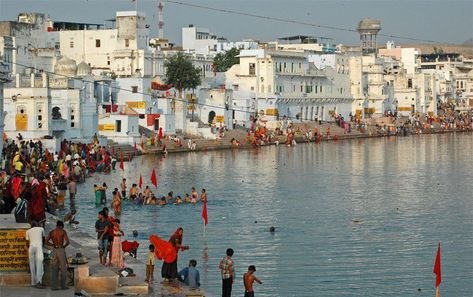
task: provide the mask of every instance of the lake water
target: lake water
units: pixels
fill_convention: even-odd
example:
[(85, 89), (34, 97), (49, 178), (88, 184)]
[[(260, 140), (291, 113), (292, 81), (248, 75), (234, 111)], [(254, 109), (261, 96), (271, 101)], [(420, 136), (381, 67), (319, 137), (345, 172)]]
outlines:
[[(234, 296), (243, 296), (242, 275), (250, 264), (256, 265), (256, 274), (265, 284), (255, 286), (256, 296), (286, 297), (299, 296), (434, 296), (433, 265), (438, 242), (442, 244), (442, 266), (443, 280), (441, 291), (443, 296), (473, 297), (473, 135), (469, 133), (367, 139), (316, 144), (300, 144), (295, 147), (275, 146), (249, 150), (235, 150), (169, 155), (165, 158), (156, 156), (137, 157), (132, 163), (125, 163), (125, 178), (137, 184), (141, 172), (145, 184), (149, 183), (152, 167), (157, 168), (160, 196), (172, 190), (181, 196), (192, 187), (207, 188), (209, 221), (205, 234), (200, 214), (202, 205), (136, 206), (125, 202), (121, 219), (126, 238), (131, 238), (131, 230), (138, 230), (141, 244), (139, 258), (144, 259), (148, 244), (147, 239), (150, 234), (158, 234), (167, 239), (178, 226), (184, 227), (184, 244), (189, 245), (191, 250), (180, 253), (179, 268), (186, 266), (189, 259), (196, 258), (201, 274), (202, 289), (219, 296), (221, 284), (218, 263), (229, 246), (235, 250), (234, 258), (238, 277), (234, 285)], [(97, 208), (94, 204), (92, 184), (106, 182), (111, 187), (117, 187), (123, 174), (118, 170), (110, 175), (96, 175), (80, 186), (78, 198), (80, 228), (93, 234)], [(276, 234), (268, 233), (269, 226), (276, 226)], [(160, 264), (154, 273), (160, 276)]]

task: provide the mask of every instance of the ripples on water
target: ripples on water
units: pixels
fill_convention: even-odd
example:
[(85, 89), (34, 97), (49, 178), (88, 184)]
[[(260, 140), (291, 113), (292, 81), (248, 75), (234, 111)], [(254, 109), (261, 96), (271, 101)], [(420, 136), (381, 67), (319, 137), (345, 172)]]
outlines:
[[(180, 254), (179, 268), (186, 266), (189, 259), (195, 258), (201, 271), (202, 287), (216, 296), (220, 293), (219, 261), (228, 246), (233, 248), (238, 278), (234, 285), (234, 296), (243, 296), (242, 274), (251, 263), (257, 266), (257, 274), (265, 285), (255, 285), (256, 295), (269, 297), (316, 296), (434, 296), (433, 263), (438, 242), (442, 242), (442, 263), (443, 281), (441, 288), (443, 296), (473, 296), (473, 204), (472, 200), (473, 138), (470, 133), (398, 138), (385, 138), (299, 145), (290, 149), (284, 146), (255, 149), (169, 155), (165, 158), (153, 156), (138, 157), (130, 164), (125, 164), (125, 178), (137, 184), (141, 172), (146, 185), (154, 166), (158, 173), (160, 196), (172, 190), (181, 196), (194, 186), (207, 189), (209, 198), (208, 209), (210, 222), (204, 235), (201, 217), (201, 205), (158, 206), (136, 206), (125, 202), (121, 219), (128, 239), (132, 230), (140, 230), (140, 258), (145, 258), (148, 235), (156, 233), (166, 238), (179, 226), (184, 227), (184, 243), (192, 248)], [(79, 217), (83, 230), (94, 233), (94, 219), (99, 208), (95, 208), (92, 184), (106, 182), (111, 187), (118, 187), (122, 174), (119, 170), (108, 176), (96, 175), (79, 187)], [(276, 226), (276, 234), (268, 233), (269, 226)], [(158, 266), (155, 273), (161, 274)]]

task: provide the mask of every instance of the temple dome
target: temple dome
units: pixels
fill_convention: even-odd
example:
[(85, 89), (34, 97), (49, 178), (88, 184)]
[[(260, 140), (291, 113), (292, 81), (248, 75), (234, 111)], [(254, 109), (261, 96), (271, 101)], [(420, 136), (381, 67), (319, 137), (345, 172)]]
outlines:
[(88, 64), (83, 61), (77, 65), (77, 76), (81, 76), (79, 77), (90, 75), (91, 73), (91, 68)]
[(56, 74), (70, 77), (74, 77), (76, 76), (77, 66), (75, 61), (66, 57), (67, 56), (63, 56), (62, 58), (57, 61), (54, 67), (54, 71)]

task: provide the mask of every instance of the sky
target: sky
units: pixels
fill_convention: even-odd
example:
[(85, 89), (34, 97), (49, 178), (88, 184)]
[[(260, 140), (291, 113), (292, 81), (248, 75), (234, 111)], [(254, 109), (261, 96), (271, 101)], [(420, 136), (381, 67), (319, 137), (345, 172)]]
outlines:
[[(337, 44), (359, 44), (359, 35), (355, 32), (330, 29), (313, 25), (332, 26), (354, 30), (361, 19), (368, 17), (380, 20), (382, 28), (381, 34), (435, 41), (439, 43), (453, 43), (460, 44), (473, 37), (473, 0), (285, 0), (172, 0), (178, 2), (272, 17), (313, 24), (311, 26), (270, 20), (215, 11), (207, 9), (191, 7), (175, 3), (164, 1), (165, 37), (177, 44), (181, 44), (181, 28), (193, 24), (198, 27), (207, 28), (218, 36), (233, 40), (251, 38), (262, 41), (270, 41), (280, 37), (295, 35), (304, 35), (330, 37)], [(79, 22), (104, 23), (108, 19), (114, 18), (116, 11), (135, 10), (135, 5), (146, 14), (147, 22), (152, 30), (152, 34), (157, 34), (157, 8), (158, 0), (123, 0), (0, 0), (0, 20), (15, 20), (19, 12), (40, 12), (51, 16), (52, 20)], [(384, 36), (379, 36), (379, 44), (393, 39), (397, 44), (416, 43), (426, 43), (420, 40), (416, 41)]]

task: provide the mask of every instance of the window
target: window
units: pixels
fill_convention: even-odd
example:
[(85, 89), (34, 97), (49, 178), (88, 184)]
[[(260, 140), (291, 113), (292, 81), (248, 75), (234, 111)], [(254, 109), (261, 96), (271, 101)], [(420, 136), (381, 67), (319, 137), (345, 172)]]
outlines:
[(254, 63), (250, 63), (249, 66), (249, 75), (255, 75), (255, 65)]
[(70, 48), (74, 48), (74, 41), (70, 41)]
[(254, 86), (251, 86), (251, 91), (254, 91)]
[(412, 79), (408, 79), (407, 85), (408, 83), (408, 88), (412, 88), (413, 87), (412, 83)]
[(129, 39), (125, 39), (125, 47), (129, 47)]
[(132, 93), (137, 93), (138, 91), (138, 86), (134, 86), (130, 87), (132, 88)]
[(70, 127), (73, 128), (75, 127), (75, 110), (76, 109), (72, 108), (70, 110)]
[(96, 47), (97, 48), (101, 47), (101, 40), (100, 39), (96, 39), (95, 41)]
[(110, 61), (107, 61), (107, 65), (110, 65)]

